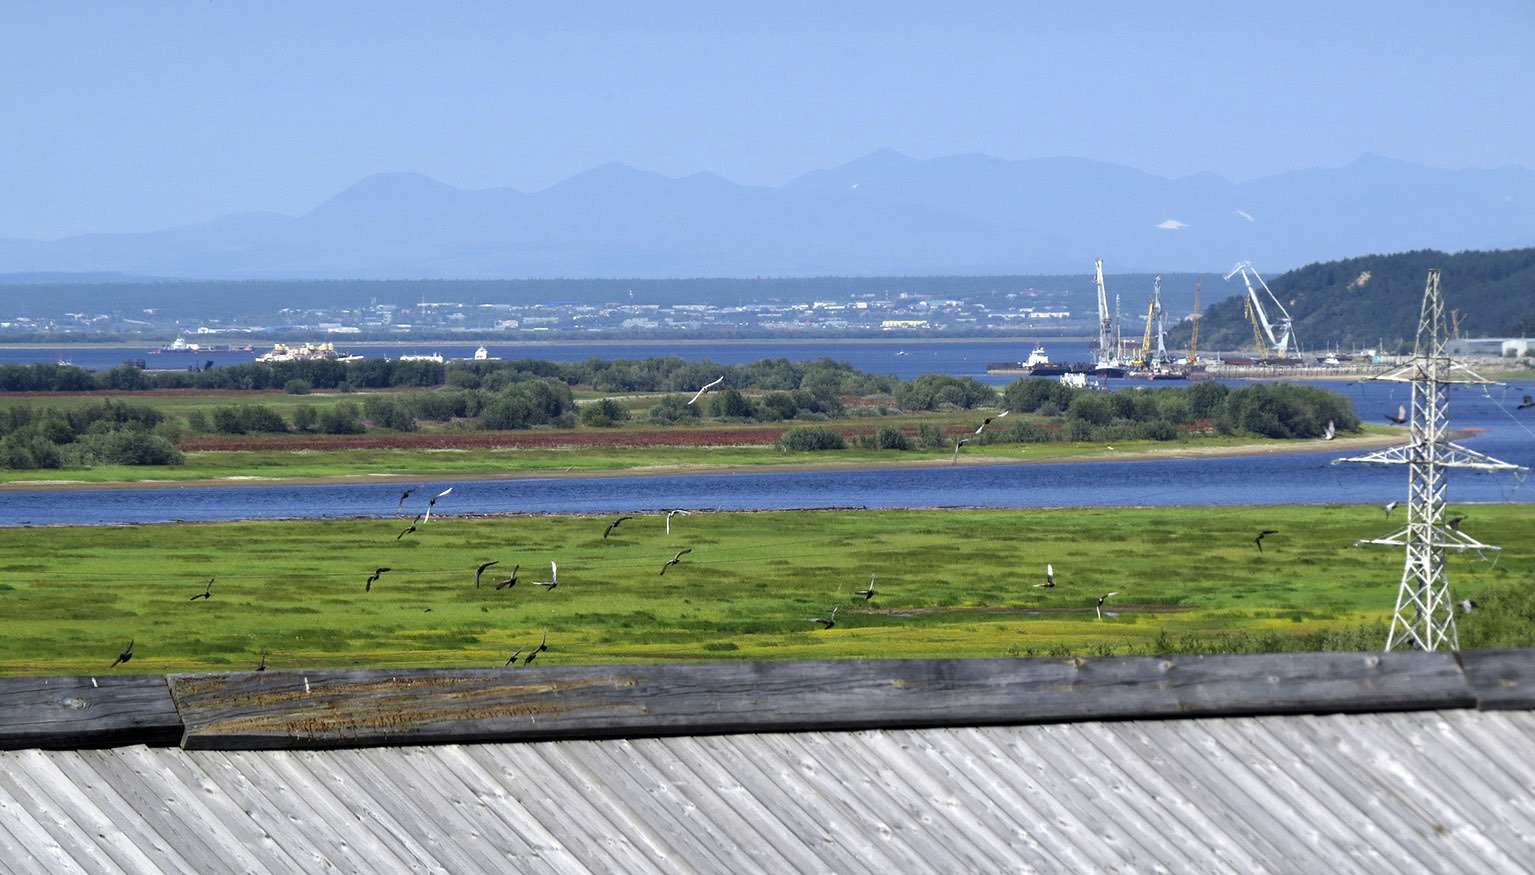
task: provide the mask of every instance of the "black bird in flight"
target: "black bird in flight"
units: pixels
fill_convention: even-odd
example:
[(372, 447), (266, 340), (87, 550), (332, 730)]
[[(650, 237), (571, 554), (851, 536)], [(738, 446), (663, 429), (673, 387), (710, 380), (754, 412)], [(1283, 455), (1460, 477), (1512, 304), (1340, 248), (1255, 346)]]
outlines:
[(1528, 408), (1535, 407), (1535, 398), (1528, 394), (1523, 396), (1523, 399), (1516, 409), (1522, 410)]
[(722, 383), (724, 378), (722, 374), (722, 376), (704, 385), (687, 403), (691, 405), (710, 389)]
[(109, 668), (115, 668), (118, 664), (125, 663), (131, 660), (134, 641), (131, 639)]
[(532, 662), (539, 653), (547, 650), (547, 632), (545, 632), (539, 645), (530, 652), (522, 664), (526, 665)]
[(1278, 530), (1263, 530), (1255, 537), (1254, 542), (1260, 552), (1263, 552), (1262, 543), (1263, 538), (1268, 535), (1278, 533)]
[(1047, 571), (1045, 583), (1043, 583), (1033, 585), (1037, 588), (1052, 588), (1056, 585), (1053, 578), (1053, 565), (1047, 563)]
[(632, 518), (632, 516), (622, 516), (608, 524), (604, 531), (603, 538), (606, 539), (612, 530), (619, 526), (623, 522)]
[(835, 618), (838, 608), (834, 607), (829, 617), (825, 618), (815, 617), (817, 618), (810, 618), (810, 622), (819, 623), (826, 629), (832, 628), (836, 622)]
[(365, 591), (371, 591), (371, 584), (380, 578), (381, 574), (390, 571), (391, 568), (386, 567), (376, 568), (374, 573), (368, 578), (365, 587)]
[(515, 586), (520, 565), (514, 565), (514, 567), (508, 579), (497, 583), (496, 588), (498, 590)]
[(397, 507), (397, 512), (403, 508), (403, 501), (420, 487), (412, 487), (407, 489), (401, 494)]
[(551, 581), (544, 582), (542, 581), (534, 581), (533, 584), (546, 587), (546, 591), (552, 591), (557, 585), (557, 567), (555, 562), (551, 560)]
[(1399, 404), (1397, 415), (1385, 414), (1385, 418), (1389, 421), (1395, 424), (1404, 424), (1407, 420), (1407, 412), (1404, 405)]
[(1447, 525), (1450, 530), (1458, 532), (1460, 524), (1467, 518), (1464, 516), (1457, 516), (1448, 521)]
[(1393, 511), (1399, 506), (1400, 502), (1395, 500), (1387, 503), (1384, 507), (1385, 514), (1388, 519)]
[(519, 656), (526, 648), (525, 646), (517, 649), (509, 658), (504, 665), (504, 667), (511, 666), (515, 663)]
[(267, 670), (266, 661), (267, 652), (264, 648), (262, 652), (260, 662), (254, 671), (263, 671)]
[(475, 585), (478, 589), (481, 585), (481, 576), (486, 569), (494, 565), (499, 564), (499, 560), (495, 560), (478, 565), (475, 574)]
[(423, 521), (429, 521), (431, 515), (431, 511), (437, 500), (445, 496), (453, 491), (453, 487), (449, 487), (448, 489), (444, 490), (429, 500), (428, 507)]
[(211, 585), (214, 579), (210, 579), (205, 587), (205, 591), (190, 597), (189, 601), (194, 601), (198, 599), (211, 599)]
[(874, 583), (876, 575), (871, 574), (871, 578), (869, 583), (867, 589), (863, 590), (855, 591), (855, 595), (860, 595), (864, 596), (865, 600), (869, 601), (875, 593)]
[(1097, 604), (1095, 608), (1098, 618), (1101, 619), (1102, 615), (1102, 607), (1108, 597), (1118, 594), (1116, 590), (1115, 592), (1110, 592), (1097, 599)]
[(979, 427), (975, 430), (974, 434), (979, 435), (985, 427), (995, 420), (1006, 416), (1009, 411), (1004, 411), (995, 416), (985, 418)]
[(965, 438), (957, 441), (955, 447), (953, 458), (951, 459), (951, 463), (957, 463), (957, 454), (962, 446), (969, 442), (969, 438)]
[(417, 531), (417, 523), (422, 522), (422, 518), (419, 514), (414, 521), (404, 530), (397, 536), (396, 541), (402, 539), (405, 535), (413, 533)]
[(691, 552), (691, 548), (686, 548), (676, 553), (673, 558), (664, 563), (659, 574), (664, 575), (668, 567), (678, 564), (682, 556)]

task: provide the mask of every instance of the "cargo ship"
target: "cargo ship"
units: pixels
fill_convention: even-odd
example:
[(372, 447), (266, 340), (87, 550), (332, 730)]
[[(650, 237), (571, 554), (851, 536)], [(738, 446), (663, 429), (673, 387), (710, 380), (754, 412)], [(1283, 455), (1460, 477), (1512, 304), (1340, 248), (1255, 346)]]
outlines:
[(173, 343), (149, 351), (150, 355), (171, 354), (199, 354), (226, 353), (254, 353), (253, 345), (234, 346), (222, 344), (212, 345), (206, 345), (185, 342), (184, 338), (178, 337)]

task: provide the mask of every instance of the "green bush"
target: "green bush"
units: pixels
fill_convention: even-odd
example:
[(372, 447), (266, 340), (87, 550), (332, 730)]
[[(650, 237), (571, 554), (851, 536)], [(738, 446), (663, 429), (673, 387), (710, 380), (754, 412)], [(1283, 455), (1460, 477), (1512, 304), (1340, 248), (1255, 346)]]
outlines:
[(627, 409), (612, 399), (604, 398), (581, 407), (579, 415), (579, 420), (582, 425), (594, 427), (614, 427), (629, 418), (629, 413)]
[(793, 428), (784, 434), (777, 443), (778, 448), (787, 451), (812, 451), (841, 450), (846, 448), (846, 442), (840, 433), (828, 428), (816, 426)]
[(293, 395), (307, 395), (313, 390), (313, 386), (309, 381), (302, 379), (295, 378), (285, 381), (283, 388), (285, 393)]
[(875, 436), (876, 449), (905, 451), (910, 449), (910, 442), (904, 433), (899, 429), (893, 426), (881, 426)]

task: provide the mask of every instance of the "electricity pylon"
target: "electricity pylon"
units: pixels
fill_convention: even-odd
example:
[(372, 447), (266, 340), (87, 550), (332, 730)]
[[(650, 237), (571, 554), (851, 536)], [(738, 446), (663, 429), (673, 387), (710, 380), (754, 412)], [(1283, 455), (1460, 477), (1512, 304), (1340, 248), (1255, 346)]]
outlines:
[(1446, 357), (1445, 310), (1439, 290), (1439, 269), (1430, 269), (1424, 296), (1412, 362), (1371, 379), (1412, 383), (1409, 444), (1336, 461), (1409, 465), (1409, 488), (1405, 528), (1383, 538), (1359, 540), (1356, 544), (1405, 546), (1404, 570), (1386, 650), (1410, 649), (1417, 650), (1459, 649), (1453, 602), (1444, 566), (1446, 550), (1475, 550), (1480, 554), (1501, 548), (1483, 544), (1444, 521), (1446, 469), (1459, 467), (1489, 471), (1525, 469), (1458, 446), (1448, 440), (1448, 385), (1493, 383)]

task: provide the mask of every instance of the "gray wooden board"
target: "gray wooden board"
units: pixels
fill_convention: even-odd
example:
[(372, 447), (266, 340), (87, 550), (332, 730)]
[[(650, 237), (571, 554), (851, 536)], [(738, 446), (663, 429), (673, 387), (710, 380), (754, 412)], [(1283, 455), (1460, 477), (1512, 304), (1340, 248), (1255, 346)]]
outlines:
[(188, 748), (295, 748), (872, 728), (1012, 724), (1112, 719), (1407, 710), (1472, 707), (1476, 701), (1452, 653), (1309, 653), (1079, 659), (1010, 659), (733, 662), (656, 665), (236, 673), (173, 675), (167, 678), (186, 729), (181, 743)]
[(1477, 698), (1477, 707), (1485, 710), (1496, 709), (1535, 709), (1535, 649), (1460, 652), (1459, 657), (1467, 681)]
[(121, 676), (26, 676), (0, 677), (0, 749), (76, 749), (133, 744), (168, 745), (179, 743), (184, 731), (164, 675), (125, 675)]

